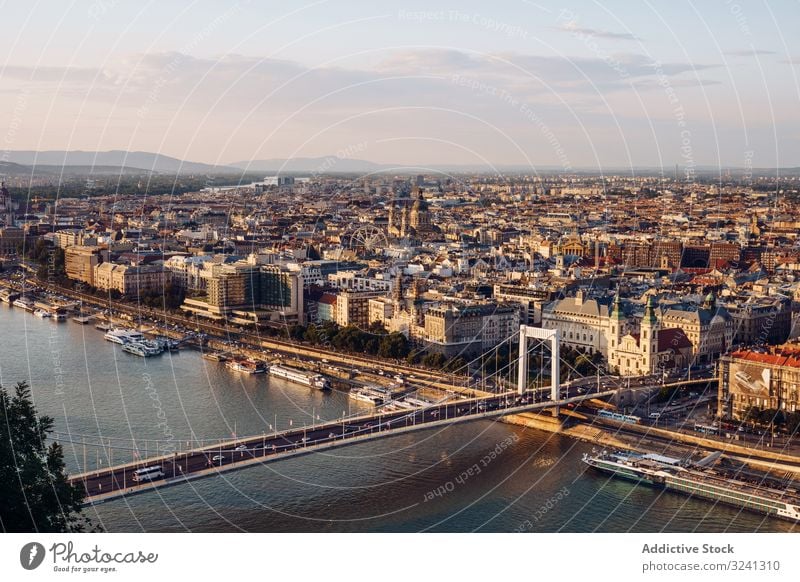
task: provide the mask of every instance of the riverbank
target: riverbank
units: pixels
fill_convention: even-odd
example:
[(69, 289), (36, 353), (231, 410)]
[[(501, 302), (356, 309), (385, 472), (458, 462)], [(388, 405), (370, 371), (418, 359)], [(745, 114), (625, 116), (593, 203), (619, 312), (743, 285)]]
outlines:
[(706, 452), (721, 451), (723, 459), (729, 459), (769, 473), (791, 473), (800, 477), (800, 458), (777, 451), (747, 448), (733, 443), (727, 443), (688, 434), (652, 427), (619, 423), (595, 417), (587, 417), (585, 421), (577, 420), (575, 416), (554, 418), (547, 413), (539, 414), (522, 414), (505, 417), (504, 421), (512, 424), (555, 433), (582, 441), (608, 447), (640, 452), (666, 451), (676, 456), (685, 456), (701, 451)]

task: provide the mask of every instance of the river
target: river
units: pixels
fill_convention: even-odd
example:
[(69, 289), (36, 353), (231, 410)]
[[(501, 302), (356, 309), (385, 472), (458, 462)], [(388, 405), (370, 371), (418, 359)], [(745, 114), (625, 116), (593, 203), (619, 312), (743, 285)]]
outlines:
[[(88, 515), (108, 531), (409, 532), (425, 531), (546, 532), (715, 532), (792, 531), (794, 524), (614, 479), (586, 470), (580, 460), (593, 446), (569, 438), (494, 421), (477, 422), (417, 432), (228, 473), (87, 508)], [(71, 472), (131, 458), (134, 441), (141, 452), (165, 447), (183, 448), (199, 441), (258, 434), (370, 409), (368, 405), (351, 401), (344, 392), (325, 393), (262, 376), (242, 376), (189, 350), (146, 359), (124, 353), (91, 325), (42, 320), (17, 308), (0, 303), (0, 384), (9, 389), (22, 379), (30, 383), (38, 411), (54, 417), (57, 432), (71, 435), (65, 446), (66, 461)], [(101, 438), (115, 447), (82, 446), (81, 442), (98, 443)]]

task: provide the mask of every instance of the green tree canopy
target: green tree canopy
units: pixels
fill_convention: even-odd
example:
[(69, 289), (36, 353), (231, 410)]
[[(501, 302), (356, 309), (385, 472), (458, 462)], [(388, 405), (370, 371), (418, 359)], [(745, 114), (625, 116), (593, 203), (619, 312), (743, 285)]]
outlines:
[(52, 417), (38, 415), (31, 398), (30, 389), (25, 381), (16, 385), (13, 396), (0, 386), (0, 500), (0, 527), (6, 532), (81, 532), (91, 529), (91, 522), (80, 513), (85, 491), (82, 487), (70, 485), (66, 474), (62, 447), (56, 442), (45, 444), (53, 428)]

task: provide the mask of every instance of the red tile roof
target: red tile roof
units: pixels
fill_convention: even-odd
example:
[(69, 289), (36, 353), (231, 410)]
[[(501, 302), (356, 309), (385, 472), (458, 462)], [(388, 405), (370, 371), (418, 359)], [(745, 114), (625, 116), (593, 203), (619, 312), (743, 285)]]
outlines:
[(671, 349), (692, 348), (692, 343), (681, 328), (669, 328), (665, 329), (659, 330), (658, 339), (658, 351), (661, 352)]
[(779, 346), (774, 353), (763, 353), (744, 350), (732, 353), (733, 358), (761, 364), (800, 368), (800, 348), (789, 346)]

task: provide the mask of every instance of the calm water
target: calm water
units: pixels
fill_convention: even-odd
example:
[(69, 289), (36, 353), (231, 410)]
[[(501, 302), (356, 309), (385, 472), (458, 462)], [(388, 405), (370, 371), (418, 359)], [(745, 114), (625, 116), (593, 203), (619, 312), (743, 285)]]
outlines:
[[(604, 531), (792, 531), (791, 524), (585, 472), (579, 458), (592, 446), (566, 438), (496, 422), (484, 421), (437, 430), (425, 431), (257, 467), (104, 504), (87, 511), (109, 531), (496, 531), (579, 532)], [(20, 379), (30, 382), (39, 411), (55, 417), (57, 431), (73, 434), (72, 440), (118, 439), (111, 461), (130, 459), (133, 439), (139, 448), (153, 452), (155, 438), (181, 448), (197, 440), (250, 435), (311, 422), (312, 418), (329, 419), (370, 407), (350, 401), (343, 392), (327, 394), (263, 377), (240, 376), (190, 350), (145, 360), (122, 352), (91, 326), (41, 320), (21, 310), (0, 303), (0, 383), (9, 388)], [(70, 470), (109, 462), (106, 451), (80, 445), (65, 445)], [(498, 456), (488, 463), (481, 460), (500, 443)], [(481, 472), (466, 473), (477, 464)]]

